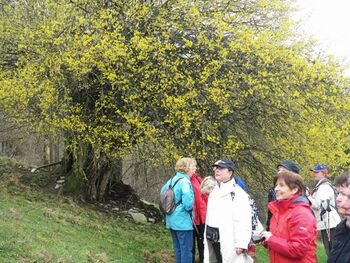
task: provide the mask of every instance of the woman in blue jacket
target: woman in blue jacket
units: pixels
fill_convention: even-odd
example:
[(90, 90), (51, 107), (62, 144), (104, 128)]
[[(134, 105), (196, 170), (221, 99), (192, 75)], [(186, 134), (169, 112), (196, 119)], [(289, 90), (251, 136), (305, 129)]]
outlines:
[(175, 194), (175, 203), (178, 204), (176, 208), (172, 214), (166, 216), (166, 227), (170, 230), (172, 237), (174, 250), (176, 259), (176, 263), (192, 263), (193, 233), (192, 212), (194, 200), (194, 195), (190, 180), (190, 176), (196, 171), (196, 161), (191, 158), (182, 158), (177, 161), (175, 167), (176, 175), (171, 179), (162, 187), (161, 192), (168, 188), (171, 182), (173, 186), (177, 180), (178, 181), (173, 189)]

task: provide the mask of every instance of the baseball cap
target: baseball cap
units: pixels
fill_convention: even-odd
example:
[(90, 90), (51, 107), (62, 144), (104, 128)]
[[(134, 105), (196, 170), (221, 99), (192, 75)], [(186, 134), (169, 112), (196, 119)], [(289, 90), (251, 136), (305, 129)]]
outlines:
[(280, 164), (277, 166), (277, 168), (282, 167), (286, 169), (295, 173), (299, 174), (300, 170), (300, 169), (296, 164), (289, 160), (286, 160), (284, 161)]
[(320, 164), (316, 165), (312, 170), (311, 168), (311, 171), (316, 172), (322, 172), (326, 174), (328, 173), (328, 168), (326, 166), (322, 165), (318, 165)]
[(227, 168), (233, 171), (235, 167), (234, 163), (232, 161), (228, 160), (219, 160), (217, 161), (211, 166), (216, 167)]

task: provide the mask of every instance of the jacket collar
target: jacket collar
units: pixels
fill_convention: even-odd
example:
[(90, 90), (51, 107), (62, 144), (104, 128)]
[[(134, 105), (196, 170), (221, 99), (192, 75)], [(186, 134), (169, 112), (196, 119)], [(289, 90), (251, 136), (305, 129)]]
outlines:
[(236, 186), (235, 180), (230, 179), (229, 181), (225, 182), (218, 183), (216, 194), (218, 194), (220, 196), (224, 196), (234, 191)]
[(300, 197), (300, 194), (295, 194), (295, 195), (288, 199), (287, 200), (275, 201), (269, 203), (268, 206), (271, 212), (273, 213), (277, 211), (278, 211), (281, 213), (282, 213), (288, 210), (289, 208), (290, 207), (294, 205), (293, 202), (296, 198)]
[(186, 174), (181, 172), (178, 172), (177, 171), (176, 176), (181, 177), (185, 177), (189, 179), (191, 177)]

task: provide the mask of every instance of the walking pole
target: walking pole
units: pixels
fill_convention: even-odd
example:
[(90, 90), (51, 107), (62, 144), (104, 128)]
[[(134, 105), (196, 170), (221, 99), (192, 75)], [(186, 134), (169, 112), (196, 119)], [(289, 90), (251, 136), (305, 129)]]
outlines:
[[(331, 210), (330, 205), (330, 201), (331, 200), (327, 199), (327, 205), (326, 209), (324, 206), (324, 201), (325, 200), (321, 201), (321, 211), (320, 213), (321, 221), (325, 222), (324, 223), (325, 229), (327, 234), (327, 238), (330, 243), (330, 218), (329, 214)], [(327, 218), (322, 217), (326, 214)]]
[(330, 201), (331, 200), (327, 199), (327, 210), (326, 208), (327, 214), (327, 222), (328, 226), (327, 231), (328, 240), (330, 243), (330, 214), (331, 210), (330, 205)]
[[(329, 220), (329, 213), (328, 209), (325, 209), (324, 204), (324, 200), (322, 200), (321, 203), (321, 208), (320, 215), (321, 221), (323, 221), (327, 235), (328, 242), (329, 240), (330, 242), (330, 237)], [(324, 218), (324, 215), (327, 213), (328, 218)]]

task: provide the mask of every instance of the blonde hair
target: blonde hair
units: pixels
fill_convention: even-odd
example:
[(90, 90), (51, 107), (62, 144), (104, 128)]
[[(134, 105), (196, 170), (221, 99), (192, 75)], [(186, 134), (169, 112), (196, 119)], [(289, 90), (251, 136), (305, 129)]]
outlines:
[(180, 172), (184, 173), (188, 175), (192, 175), (190, 173), (195, 171), (197, 163), (195, 159), (186, 157), (178, 160), (175, 165), (175, 170), (176, 172)]

